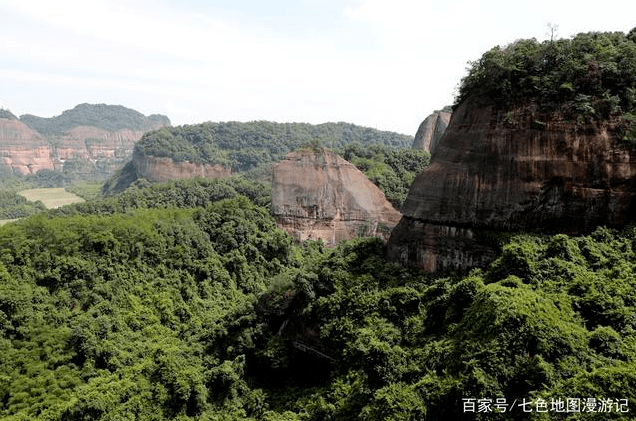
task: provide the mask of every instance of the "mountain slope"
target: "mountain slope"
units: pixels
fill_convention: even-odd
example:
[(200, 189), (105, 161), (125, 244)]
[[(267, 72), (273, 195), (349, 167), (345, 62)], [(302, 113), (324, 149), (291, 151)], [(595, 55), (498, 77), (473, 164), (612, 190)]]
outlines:
[[(218, 123), (207, 123), (168, 128), (148, 133), (136, 144), (132, 162), (115, 178), (109, 181), (104, 187), (104, 191), (120, 191), (139, 178), (153, 179), (156, 172), (164, 172), (169, 177), (171, 167), (176, 179), (182, 166), (219, 166), (231, 168), (231, 172), (242, 172), (262, 170), (269, 171), (272, 165), (284, 158), (285, 154), (302, 146), (313, 145), (321, 145), (334, 148), (357, 142), (363, 145), (378, 144), (408, 148), (412, 142), (412, 137), (391, 132), (381, 131), (346, 123), (327, 123), (316, 125), (301, 123), (277, 123), (265, 121), (257, 121), (245, 123), (236, 122)], [(143, 170), (154, 166), (155, 170), (149, 172)]]

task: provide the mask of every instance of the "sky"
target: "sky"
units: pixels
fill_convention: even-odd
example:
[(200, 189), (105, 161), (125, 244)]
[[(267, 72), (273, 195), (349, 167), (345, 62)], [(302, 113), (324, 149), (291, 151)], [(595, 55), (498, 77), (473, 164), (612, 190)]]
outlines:
[(628, 31), (636, 26), (636, 3), (632, 0), (531, 0), (220, 0), (0, 0), (0, 106), (19, 116), (26, 113), (50, 118), (81, 103), (120, 104), (146, 114), (166, 114), (174, 125), (227, 121), (267, 121), (320, 123), (341, 121), (413, 135), (427, 114), (452, 103), (469, 61), (478, 60), (487, 49), (526, 38), (549, 39), (551, 25), (560, 39), (591, 31)]

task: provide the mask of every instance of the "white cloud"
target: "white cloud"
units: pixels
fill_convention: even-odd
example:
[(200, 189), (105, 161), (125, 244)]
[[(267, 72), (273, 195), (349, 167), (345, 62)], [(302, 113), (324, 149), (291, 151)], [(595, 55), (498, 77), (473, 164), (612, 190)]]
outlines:
[[(295, 36), (277, 26), (247, 26), (239, 15), (215, 14), (212, 9), (188, 10), (187, 3), (165, 0), (47, 0), (0, 1), (0, 82), (5, 88), (3, 102), (25, 104), (22, 110), (31, 113), (47, 104), (54, 108), (48, 114), (61, 112), (72, 101), (112, 101), (144, 111), (165, 113), (177, 124), (211, 120), (239, 120), (262, 119), (317, 122), (339, 120), (412, 134), (429, 111), (451, 103), (453, 90), (464, 73), (467, 60), (475, 60), (489, 47), (532, 36), (542, 38), (548, 21), (558, 24), (561, 36), (569, 36), (575, 22), (585, 22), (589, 30), (608, 30), (589, 22), (595, 19), (602, 26), (612, 15), (615, 22), (629, 20), (633, 14), (616, 14), (616, 0), (609, 0), (606, 8), (591, 10), (585, 1), (565, 5), (544, 0), (511, 2), (500, 0), (327, 0), (339, 3), (341, 16), (329, 16), (330, 21), (312, 22), (312, 30)], [(38, 89), (42, 100), (35, 104), (25, 105), (35, 97)], [(324, 26), (323, 33), (314, 29)]]

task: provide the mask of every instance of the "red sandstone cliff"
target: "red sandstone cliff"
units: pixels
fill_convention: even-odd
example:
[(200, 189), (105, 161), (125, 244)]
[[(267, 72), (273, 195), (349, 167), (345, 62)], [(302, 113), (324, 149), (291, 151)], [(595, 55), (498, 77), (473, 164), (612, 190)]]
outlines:
[(319, 151), (306, 150), (289, 153), (286, 158), (274, 167), (272, 187), (272, 211), (280, 228), (284, 229), (298, 240), (322, 238), (328, 245), (333, 245), (345, 239), (350, 240), (361, 234), (378, 236), (386, 238), (389, 232), (400, 220), (401, 215), (388, 201), (380, 189), (352, 164), (335, 154), (326, 150)]
[(0, 164), (5, 166), (16, 172), (23, 174), (28, 174), (36, 172), (41, 169), (54, 169), (53, 161), (51, 159), (51, 148), (46, 139), (37, 132), (31, 129), (23, 123), (16, 119), (4, 118), (0, 118), (0, 155), (1, 159)]
[(176, 162), (167, 157), (162, 157), (146, 156), (136, 152), (135, 151), (132, 162), (138, 178), (143, 178), (153, 182), (165, 182), (174, 179), (181, 179), (198, 177), (217, 178), (228, 177), (232, 175), (232, 169), (216, 164), (197, 164), (186, 161), (182, 162)]
[(402, 210), (404, 217), (393, 232), (388, 246), (390, 258), (401, 263), (421, 267), (433, 271), (486, 265), (493, 258), (495, 251), (481, 240), (485, 230), (562, 232), (573, 234), (587, 232), (599, 225), (621, 226), (634, 218), (634, 194), (636, 190), (636, 154), (619, 140), (616, 134), (618, 121), (609, 121), (579, 125), (566, 121), (557, 114), (548, 118), (538, 115), (531, 106), (502, 110), (465, 101), (454, 112), (446, 132), (432, 156), (431, 165), (416, 178)]
[[(0, 164), (11, 170), (11, 172), (25, 175), (32, 174), (44, 169), (51, 170), (66, 170), (73, 169), (80, 172), (92, 171), (107, 176), (122, 166), (132, 156), (134, 145), (143, 135), (144, 130), (127, 128), (111, 130), (90, 126), (76, 126), (62, 133), (51, 133), (43, 135), (7, 112), (0, 116)], [(150, 130), (162, 128), (166, 124), (162, 121), (154, 125), (147, 123)]]
[(420, 124), (413, 141), (412, 148), (417, 149), (425, 149), (432, 153), (433, 153), (439, 141), (443, 135), (450, 121), (451, 113), (446, 111), (436, 111), (430, 115)]

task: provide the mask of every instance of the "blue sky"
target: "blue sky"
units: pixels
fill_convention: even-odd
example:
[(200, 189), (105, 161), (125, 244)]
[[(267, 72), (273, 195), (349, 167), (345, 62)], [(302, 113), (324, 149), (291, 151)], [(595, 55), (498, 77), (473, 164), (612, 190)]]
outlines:
[(409, 0), (174, 1), (170, 0), (0, 0), (0, 105), (19, 115), (26, 113), (51, 117), (82, 102), (120, 104), (147, 114), (167, 114), (175, 125), (215, 121), (240, 121), (263, 120), (316, 123), (342, 121), (413, 135), (421, 121), (433, 110), (452, 103), (457, 86), (469, 61), (478, 59), (487, 49), (523, 38), (547, 39), (547, 23), (558, 24), (558, 35), (566, 38), (583, 31), (627, 31), (636, 26), (636, 2), (624, 0), (591, 1)]

